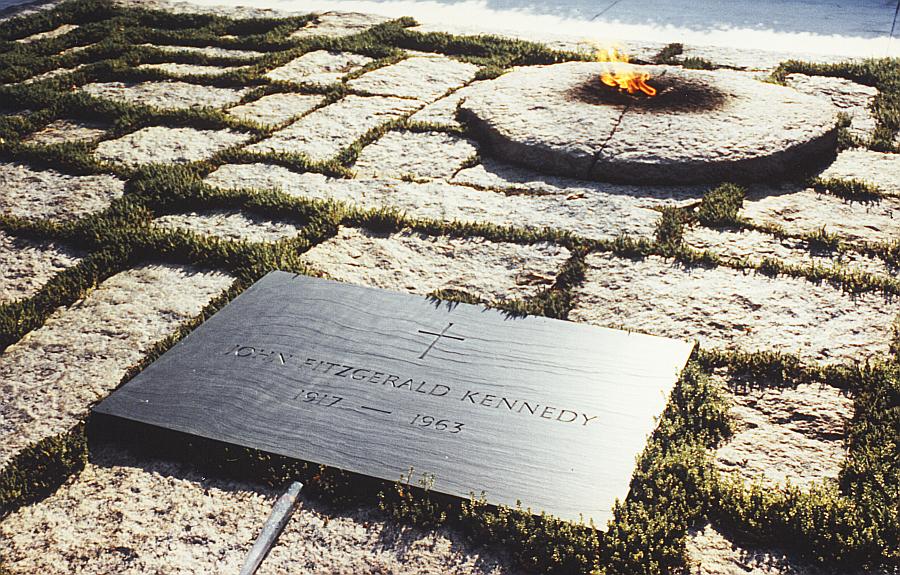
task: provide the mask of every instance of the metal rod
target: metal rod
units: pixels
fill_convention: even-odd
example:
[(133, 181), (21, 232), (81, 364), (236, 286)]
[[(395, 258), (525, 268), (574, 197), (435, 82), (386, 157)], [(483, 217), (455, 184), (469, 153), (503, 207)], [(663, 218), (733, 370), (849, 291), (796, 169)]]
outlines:
[(286, 492), (279, 497), (250, 552), (241, 570), (239, 575), (254, 575), (290, 519), (298, 503), (298, 497), (303, 485), (299, 482), (292, 482)]

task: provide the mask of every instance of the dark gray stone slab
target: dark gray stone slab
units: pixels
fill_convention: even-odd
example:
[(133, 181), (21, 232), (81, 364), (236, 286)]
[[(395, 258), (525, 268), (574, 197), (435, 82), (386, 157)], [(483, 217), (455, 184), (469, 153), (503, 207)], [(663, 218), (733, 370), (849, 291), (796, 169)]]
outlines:
[(692, 348), (691, 343), (537, 317), (517, 318), (478, 306), (440, 303), (424, 298), (274, 271), (259, 281), (97, 407), (98, 412), (395, 481), (410, 470), (433, 477), (433, 490), (463, 497), (484, 492), (489, 503), (525, 506), (570, 520), (593, 519), (601, 528), (610, 517), (615, 498), (625, 499), (635, 463)]

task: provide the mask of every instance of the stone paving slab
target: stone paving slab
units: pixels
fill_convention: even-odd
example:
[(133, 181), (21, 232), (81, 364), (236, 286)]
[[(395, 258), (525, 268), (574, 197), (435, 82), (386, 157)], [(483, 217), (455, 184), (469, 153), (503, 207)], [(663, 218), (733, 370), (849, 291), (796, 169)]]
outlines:
[(255, 214), (229, 210), (213, 210), (199, 213), (175, 214), (163, 216), (153, 220), (153, 224), (164, 229), (179, 229), (217, 238), (228, 241), (241, 241), (271, 243), (297, 236), (302, 232), (302, 228), (288, 221), (272, 221)]
[(819, 175), (824, 178), (835, 178), (866, 181), (876, 186), (885, 193), (900, 196), (900, 154), (878, 152), (862, 149), (852, 149), (841, 152), (833, 163)]
[(305, 114), (321, 104), (325, 99), (324, 95), (289, 93), (277, 93), (261, 97), (256, 100), (228, 109), (227, 114), (243, 120), (253, 121), (266, 126), (277, 126), (297, 117)]
[(442, 236), (429, 236), (407, 231), (386, 235), (353, 228), (341, 228), (335, 237), (312, 248), (303, 257), (309, 265), (340, 281), (397, 291), (426, 295), (438, 290), (460, 290), (489, 301), (532, 296), (551, 286), (570, 253), (564, 247), (544, 243), (529, 245), (491, 242), (480, 238), (453, 238)]
[(841, 111), (849, 115), (851, 119), (850, 131), (855, 135), (864, 138), (868, 137), (876, 127), (876, 122), (868, 109), (879, 92), (876, 88), (859, 84), (843, 78), (835, 78), (823, 76), (809, 76), (801, 74), (788, 74), (785, 79), (785, 85), (804, 93), (825, 99)]
[(372, 14), (344, 12), (326, 12), (317, 15), (317, 22), (312, 22), (291, 34), (290, 38), (306, 38), (314, 36), (344, 37), (362, 32), (373, 26), (390, 20), (390, 18)]
[(772, 235), (753, 230), (721, 230), (695, 226), (684, 230), (684, 240), (687, 245), (699, 250), (708, 250), (727, 260), (738, 262), (745, 260), (757, 265), (766, 258), (779, 259), (786, 263), (796, 265), (816, 265), (830, 267), (846, 266), (850, 271), (860, 271), (887, 276), (895, 277), (900, 271), (890, 266), (882, 260), (851, 252), (840, 254), (828, 251), (819, 253), (810, 250), (804, 241), (792, 238), (778, 238)]
[(33, 34), (29, 36), (16, 40), (18, 43), (32, 43), (40, 40), (54, 38), (64, 35), (79, 28), (79, 25), (69, 24), (63, 24), (54, 29), (51, 30)]
[(763, 388), (732, 394), (731, 414), (736, 418), (736, 432), (729, 440), (718, 448), (715, 454), (715, 466), (722, 472), (739, 476), (749, 483), (759, 481), (768, 486), (783, 486), (788, 480), (793, 486), (808, 487), (815, 483), (836, 481), (846, 456), (844, 447), (845, 427), (853, 415), (853, 401), (838, 389), (820, 384), (802, 384), (794, 388)]
[(172, 333), (181, 323), (197, 315), (207, 303), (230, 285), (233, 280), (220, 272), (201, 272), (190, 268), (165, 265), (147, 265), (113, 275), (72, 307), (57, 309), (42, 326), (6, 349), (0, 357), (0, 396), (8, 399), (0, 407), (0, 470), (23, 449), (41, 440), (69, 430), (87, 415), (91, 404), (104, 397), (118, 385), (129, 367), (141, 360), (153, 344)]
[(174, 128), (159, 126), (154, 126), (141, 129), (114, 140), (103, 141), (96, 148), (95, 155), (102, 160), (118, 162), (133, 166), (150, 163), (163, 163), (168, 162), (183, 163), (205, 159), (222, 150), (237, 145), (250, 139), (251, 135), (230, 130), (199, 130), (191, 128)]
[(223, 88), (193, 84), (174, 80), (170, 81), (152, 81), (136, 83), (111, 82), (86, 84), (80, 88), (92, 96), (120, 101), (128, 103), (154, 106), (165, 109), (185, 109), (203, 107), (219, 108), (239, 102), (248, 89)]
[(267, 53), (253, 50), (247, 50), (229, 49), (213, 46), (200, 47), (196, 46), (164, 45), (145, 43), (140, 46), (151, 48), (170, 53), (185, 52), (203, 55), (209, 57), (219, 57), (252, 60), (266, 55)]
[[(141, 457), (115, 445), (92, 446), (91, 460), (82, 472), (45, 500), (18, 510), (0, 523), (0, 558), (11, 575), (90, 573), (176, 573), (182, 575), (238, 572), (279, 493), (266, 486), (210, 477), (185, 464)], [(448, 530), (429, 531), (397, 525), (369, 507), (336, 512), (300, 495), (300, 505), (259, 570), (258, 575), (293, 573), (343, 575), (416, 575), (436, 573), (451, 575), (513, 575), (502, 558), (466, 544), (459, 534)]]
[(900, 219), (895, 216), (900, 213), (900, 198), (886, 198), (874, 204), (866, 204), (848, 201), (830, 194), (820, 193), (810, 189), (787, 188), (783, 189), (760, 188), (749, 190), (739, 215), (758, 223), (780, 225), (790, 232), (799, 234), (819, 232), (823, 229), (850, 241), (894, 241), (900, 233)]
[(23, 85), (29, 85), (41, 81), (61, 76), (78, 70), (84, 67), (87, 64), (80, 64), (69, 68), (60, 68), (48, 71), (34, 76), (24, 80), (20, 83)]
[(576, 304), (568, 319), (683, 339), (696, 339), (706, 349), (723, 348), (750, 352), (767, 350), (798, 354), (803, 359), (826, 363), (860, 361), (886, 352), (893, 322), (900, 310), (900, 300), (887, 301), (881, 294), (866, 293), (852, 296), (826, 284), (815, 284), (807, 280), (780, 276), (776, 278), (729, 268), (687, 268), (655, 256), (640, 260), (625, 259), (602, 253), (588, 255), (585, 283), (575, 290)]
[(259, 152), (277, 152), (302, 153), (314, 161), (324, 161), (332, 159), (340, 150), (349, 145), (370, 130), (390, 120), (399, 118), (412, 112), (421, 106), (419, 101), (390, 97), (365, 97), (350, 95), (334, 104), (318, 109), (287, 127), (274, 133), (271, 137), (248, 147), (248, 150)]
[(112, 200), (122, 196), (124, 188), (124, 182), (113, 176), (107, 175), (72, 176), (51, 169), (37, 170), (23, 164), (13, 163), (0, 163), (0, 180), (3, 184), (4, 193), (0, 193), (0, 214), (32, 219), (44, 218), (59, 221), (71, 221), (85, 215), (98, 212), (107, 208)]
[(265, 76), (271, 80), (288, 82), (297, 85), (309, 84), (322, 86), (339, 81), (349, 73), (359, 69), (373, 61), (373, 59), (363, 55), (346, 52), (341, 52), (322, 50), (317, 50), (303, 55), (282, 66), (269, 71)]
[(450, 179), (469, 161), (478, 154), (478, 144), (467, 138), (441, 132), (428, 132), (422, 133), (403, 131), (393, 131), (386, 134), (376, 142), (364, 148), (353, 168), (358, 177), (370, 178), (385, 177), (394, 178), (411, 177), (415, 179)]
[(60, 119), (52, 122), (40, 130), (29, 135), (22, 139), (22, 143), (45, 145), (57, 144), (67, 142), (90, 142), (98, 139), (106, 133), (107, 126), (96, 123), (65, 119)]
[(367, 94), (413, 98), (427, 102), (433, 102), (450, 90), (458, 88), (473, 80), (478, 69), (475, 65), (458, 61), (447, 57), (411, 57), (398, 63), (368, 72), (347, 83), (350, 88)]
[(58, 272), (75, 265), (81, 260), (81, 256), (73, 250), (55, 244), (51, 242), (30, 240), (13, 236), (0, 231), (0, 305), (19, 299), (31, 297)]
[(540, 228), (551, 227), (595, 239), (612, 239), (623, 234), (648, 237), (653, 235), (659, 214), (627, 196), (588, 191), (578, 192), (571, 196), (542, 196), (508, 195), (440, 182), (418, 183), (393, 180), (361, 180), (333, 179), (317, 174), (297, 174), (283, 168), (263, 164), (223, 165), (206, 178), (206, 182), (216, 187), (233, 188), (280, 189), (286, 193), (299, 197), (341, 201), (367, 209), (393, 208), (413, 217), (446, 221), (477, 222), (524, 228)]
[(150, 63), (138, 65), (135, 69), (158, 70), (176, 76), (217, 76), (245, 68), (242, 66), (221, 66), (190, 64), (166, 62), (164, 63)]

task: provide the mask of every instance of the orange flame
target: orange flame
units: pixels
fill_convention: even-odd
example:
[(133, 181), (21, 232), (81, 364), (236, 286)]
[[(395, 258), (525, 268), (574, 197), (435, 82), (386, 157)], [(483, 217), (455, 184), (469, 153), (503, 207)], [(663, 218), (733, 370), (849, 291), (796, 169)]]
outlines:
[(615, 47), (605, 48), (595, 46), (594, 57), (596, 61), (616, 64), (612, 66), (606, 66), (601, 73), (600, 80), (607, 85), (629, 93), (634, 94), (639, 91), (649, 96), (655, 96), (658, 91), (647, 83), (651, 74), (638, 71), (632, 66), (628, 64), (629, 60), (628, 56)]

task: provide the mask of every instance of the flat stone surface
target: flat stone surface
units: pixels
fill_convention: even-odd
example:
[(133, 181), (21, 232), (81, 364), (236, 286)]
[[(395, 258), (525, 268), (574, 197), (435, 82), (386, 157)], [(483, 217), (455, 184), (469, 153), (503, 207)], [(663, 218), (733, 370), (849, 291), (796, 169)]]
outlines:
[(828, 363), (858, 361), (886, 352), (892, 323), (900, 308), (879, 294), (867, 293), (852, 296), (826, 284), (815, 284), (806, 280), (780, 276), (776, 278), (729, 268), (687, 268), (655, 256), (640, 260), (625, 259), (602, 253), (588, 255), (585, 283), (575, 290), (576, 304), (568, 319), (684, 339), (697, 339), (702, 347), (709, 349), (724, 348), (751, 352), (765, 350), (795, 353), (804, 359)]
[(835, 178), (864, 181), (873, 184), (886, 193), (900, 196), (900, 154), (878, 152), (862, 149), (849, 149), (841, 152), (833, 163), (819, 175), (824, 178)]
[(256, 214), (225, 210), (216, 210), (199, 213), (175, 214), (163, 216), (153, 220), (154, 225), (167, 229), (179, 229), (230, 241), (265, 242), (269, 243), (297, 236), (302, 232), (301, 228), (292, 223), (284, 221), (272, 221)]
[(323, 50), (317, 50), (303, 55), (282, 66), (269, 71), (265, 76), (271, 80), (288, 82), (297, 85), (307, 84), (318, 85), (325, 85), (340, 81), (347, 74), (364, 66), (374, 60), (363, 55), (346, 52), (339, 52)]
[(29, 240), (9, 235), (0, 230), (0, 305), (15, 300), (31, 297), (58, 272), (75, 265), (80, 261), (80, 256), (70, 249), (49, 242)]
[(806, 487), (825, 481), (836, 481), (846, 455), (843, 444), (845, 426), (853, 414), (853, 401), (836, 388), (817, 384), (802, 384), (794, 388), (775, 388), (753, 389), (732, 395), (733, 405), (731, 411), (736, 420), (736, 432), (729, 440), (718, 448), (715, 454), (715, 466), (722, 472), (736, 475), (748, 482), (760, 481), (766, 486), (782, 486), (788, 481), (795, 486)]
[(106, 128), (98, 124), (66, 119), (60, 119), (52, 122), (43, 128), (22, 139), (24, 143), (44, 145), (49, 145), (67, 142), (88, 142), (96, 140), (105, 134)]
[(422, 105), (414, 100), (386, 97), (365, 97), (350, 95), (335, 103), (315, 111), (274, 134), (269, 138), (247, 147), (249, 150), (259, 152), (287, 152), (304, 154), (314, 161), (323, 161), (331, 159), (343, 149), (370, 130), (386, 122), (407, 115)]
[(346, 12), (326, 12), (317, 15), (315, 22), (311, 22), (306, 26), (292, 33), (290, 38), (307, 38), (313, 36), (343, 37), (362, 32), (373, 26), (391, 20), (383, 16), (370, 14)]
[(900, 211), (900, 198), (886, 198), (874, 204), (851, 202), (836, 196), (808, 189), (787, 188), (779, 190), (768, 188), (750, 190), (744, 202), (740, 215), (758, 223), (778, 224), (793, 233), (816, 233), (823, 229), (850, 241), (894, 241), (900, 233), (900, 218), (895, 217)]
[(208, 57), (217, 57), (252, 60), (266, 55), (267, 53), (253, 50), (247, 50), (229, 49), (213, 46), (200, 47), (196, 46), (164, 45), (151, 44), (142, 44), (142, 46), (153, 48), (161, 51), (170, 53), (185, 52), (197, 54), (201, 54)]
[(313, 94), (277, 93), (261, 97), (257, 100), (228, 109), (227, 114), (243, 120), (253, 121), (266, 126), (276, 126), (295, 118), (303, 115), (324, 102), (325, 96)]
[[(0, 522), (0, 558), (10, 574), (131, 573), (178, 573), (184, 575), (238, 572), (280, 492), (261, 485), (210, 477), (186, 464), (139, 457), (113, 445), (92, 446), (91, 460), (80, 474), (39, 503), (21, 508)], [(257, 574), (316, 573), (365, 575), (443, 573), (450, 575), (513, 575), (503, 558), (467, 544), (461, 534), (447, 530), (428, 531), (399, 525), (370, 508), (335, 511), (300, 495), (300, 504)]]
[(415, 179), (450, 179), (469, 161), (478, 154), (478, 145), (469, 139), (441, 132), (432, 132), (422, 133), (403, 131), (393, 131), (386, 134), (376, 142), (364, 148), (353, 168), (358, 177), (388, 177), (392, 178), (411, 177)]
[(777, 259), (792, 265), (816, 265), (826, 267), (835, 267), (844, 266), (853, 271), (860, 271), (894, 277), (898, 272), (881, 259), (869, 257), (855, 252), (838, 253), (827, 251), (811, 251), (804, 241), (792, 238), (778, 238), (772, 235), (753, 230), (723, 230), (706, 228), (698, 225), (684, 230), (684, 241), (689, 246), (702, 251), (707, 250), (735, 263), (745, 260), (757, 264), (766, 258)]
[(465, 85), (473, 79), (478, 69), (475, 65), (458, 61), (447, 57), (411, 57), (398, 63), (368, 72), (348, 83), (351, 89), (374, 95), (395, 96), (418, 99), (427, 102), (432, 102), (442, 96), (448, 91)]
[(429, 104), (414, 114), (410, 118), (411, 121), (431, 123), (456, 128), (462, 128), (462, 124), (456, 118), (457, 109), (460, 103), (466, 96), (469, 92), (474, 90), (485, 81), (471, 83), (456, 90), (450, 94)]
[(205, 159), (226, 148), (237, 145), (249, 139), (251, 135), (227, 130), (198, 130), (191, 128), (172, 128), (160, 126), (154, 126), (142, 129), (114, 140), (103, 141), (97, 146), (95, 154), (101, 160), (120, 162), (132, 166), (141, 164), (170, 162), (183, 163)]
[[(823, 160), (834, 151), (836, 140), (836, 110), (831, 104), (788, 88), (751, 80), (742, 74), (723, 71), (709, 72), (666, 66), (644, 66), (639, 69), (652, 75), (660, 93), (653, 99), (619, 96), (598, 80), (605, 65), (591, 62), (574, 62), (556, 65), (521, 68), (473, 90), (461, 104), (460, 113), (495, 156), (545, 172), (589, 179), (649, 183), (687, 183), (766, 179), (779, 176), (809, 162)], [(692, 109), (684, 109), (684, 100), (691, 101)]]
[(132, 83), (112, 82), (85, 84), (81, 89), (92, 96), (120, 101), (128, 103), (154, 106), (165, 109), (184, 109), (204, 107), (220, 108), (240, 101), (247, 89), (222, 88), (210, 86), (205, 86), (178, 81), (147, 81), (149, 82)]
[(7, 163), (0, 163), (0, 180), (6, 193), (0, 194), (0, 214), (32, 219), (44, 218), (61, 221), (71, 221), (85, 215), (105, 210), (111, 201), (123, 194), (124, 182), (115, 177), (108, 175), (73, 176), (52, 170), (36, 170), (23, 164)]
[(550, 196), (508, 195), (440, 182), (418, 183), (390, 180), (358, 180), (332, 179), (313, 173), (297, 174), (280, 167), (263, 164), (224, 165), (207, 177), (206, 183), (223, 188), (275, 188), (298, 197), (341, 201), (368, 209), (393, 208), (413, 217), (449, 221), (478, 222), (523, 228), (556, 228), (594, 239), (612, 239), (622, 234), (653, 236), (659, 214), (630, 197), (588, 190), (576, 190), (569, 196)]
[(37, 82), (54, 78), (76, 71), (84, 67), (87, 64), (80, 64), (69, 68), (60, 68), (48, 71), (34, 76), (24, 80), (20, 83), (23, 85), (29, 85)]
[(176, 76), (216, 76), (244, 68), (241, 66), (220, 66), (177, 63), (166, 62), (164, 63), (154, 63), (140, 64), (135, 68), (139, 69), (158, 70)]
[(856, 83), (843, 78), (835, 78), (823, 76), (809, 76), (801, 74), (788, 74), (785, 79), (785, 84), (803, 93), (818, 97), (828, 101), (841, 111), (849, 115), (851, 119), (850, 132), (858, 136), (864, 138), (870, 135), (876, 126), (876, 122), (870, 113), (869, 109), (878, 93), (876, 88)]
[(354, 228), (341, 228), (337, 236), (309, 250), (303, 257), (309, 265), (326, 273), (328, 277), (355, 284), (426, 295), (439, 290), (461, 290), (490, 302), (532, 296), (552, 285), (569, 253), (565, 248), (549, 244), (521, 245), (491, 242), (478, 238), (433, 237), (407, 231), (386, 235), (377, 234)]
[(31, 43), (40, 40), (59, 37), (72, 31), (79, 28), (79, 25), (69, 24), (63, 24), (54, 29), (51, 30), (33, 34), (29, 36), (16, 40), (17, 42), (24, 43)]
[(142, 359), (153, 344), (172, 333), (182, 322), (197, 315), (208, 302), (231, 284), (231, 278), (218, 272), (200, 272), (190, 268), (161, 265), (147, 265), (120, 273), (106, 280), (84, 299), (70, 307), (57, 309), (42, 326), (6, 349), (0, 357), (0, 394), (9, 400), (0, 405), (0, 470), (21, 450), (41, 440), (69, 430), (86, 416), (92, 403), (102, 398), (119, 384), (127, 369)]

